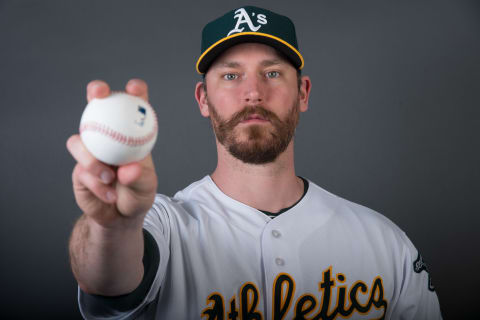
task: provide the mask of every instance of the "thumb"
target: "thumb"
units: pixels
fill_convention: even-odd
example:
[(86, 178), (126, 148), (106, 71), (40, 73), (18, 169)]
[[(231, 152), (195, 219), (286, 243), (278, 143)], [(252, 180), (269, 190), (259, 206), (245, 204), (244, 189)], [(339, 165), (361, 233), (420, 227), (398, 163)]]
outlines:
[(149, 155), (144, 159), (140, 161), (128, 164), (119, 167), (117, 171), (117, 178), (119, 183), (135, 192), (144, 193), (150, 193), (156, 191), (157, 183), (157, 179), (153, 162), (151, 155)]
[(119, 182), (123, 185), (129, 186), (135, 183), (140, 177), (142, 172), (142, 168), (141, 166), (138, 162), (134, 162), (134, 163), (127, 164), (119, 167), (117, 171), (117, 176), (118, 182)]

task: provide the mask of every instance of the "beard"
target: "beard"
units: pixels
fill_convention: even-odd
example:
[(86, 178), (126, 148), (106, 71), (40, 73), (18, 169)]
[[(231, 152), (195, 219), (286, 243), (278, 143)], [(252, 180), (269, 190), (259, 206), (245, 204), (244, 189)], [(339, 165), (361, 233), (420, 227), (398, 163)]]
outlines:
[[(284, 119), (280, 119), (276, 114), (260, 106), (254, 106), (246, 107), (242, 110), (234, 114), (228, 119), (223, 119), (218, 113), (214, 105), (209, 101), (207, 96), (207, 100), (213, 129), (218, 140), (232, 156), (248, 164), (266, 164), (275, 161), (280, 154), (285, 151), (293, 137), (299, 118), (299, 99), (292, 105)], [(262, 124), (250, 124), (243, 128), (238, 126), (242, 121), (247, 120), (252, 114), (257, 114), (270, 123)], [(239, 138), (243, 135), (243, 139)]]

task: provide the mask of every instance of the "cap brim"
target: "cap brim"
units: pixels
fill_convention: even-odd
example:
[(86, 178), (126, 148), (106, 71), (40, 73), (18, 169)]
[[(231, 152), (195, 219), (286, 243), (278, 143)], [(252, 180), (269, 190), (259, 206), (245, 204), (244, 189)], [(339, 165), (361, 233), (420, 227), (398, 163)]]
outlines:
[(222, 53), (229, 48), (239, 43), (252, 42), (262, 43), (275, 48), (285, 55), (297, 69), (302, 69), (304, 65), (304, 59), (298, 50), (287, 42), (277, 37), (268, 34), (256, 32), (243, 32), (241, 33), (237, 33), (221, 39), (209, 47), (199, 58), (196, 65), (196, 69), (198, 73), (203, 74), (207, 71), (213, 61)]

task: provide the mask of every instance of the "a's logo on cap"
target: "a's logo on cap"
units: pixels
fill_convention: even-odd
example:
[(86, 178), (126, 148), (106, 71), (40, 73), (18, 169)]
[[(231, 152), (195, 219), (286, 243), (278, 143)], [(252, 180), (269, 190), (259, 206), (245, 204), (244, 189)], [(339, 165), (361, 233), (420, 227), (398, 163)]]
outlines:
[[(245, 28), (244, 27), (240, 28), (241, 25), (246, 23), (251, 31), (255, 32), (259, 30), (261, 26), (267, 24), (267, 20), (265, 15), (264, 14), (260, 14), (256, 15), (257, 19), (258, 26), (254, 26), (252, 21), (246, 10), (243, 8), (241, 8), (235, 11), (235, 13), (234, 18), (237, 19), (235, 28), (230, 31), (227, 35), (228, 36), (229, 36), (234, 33), (243, 32)], [(252, 12), (252, 17), (254, 17), (256, 13)]]

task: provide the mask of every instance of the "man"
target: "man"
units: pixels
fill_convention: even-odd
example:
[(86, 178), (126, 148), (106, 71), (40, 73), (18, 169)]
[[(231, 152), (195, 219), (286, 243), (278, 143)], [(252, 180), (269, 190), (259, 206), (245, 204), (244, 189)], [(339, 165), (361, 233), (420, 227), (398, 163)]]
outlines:
[[(216, 137), (218, 163), (214, 172), (177, 193), (173, 198), (155, 194), (157, 182), (152, 158), (119, 167), (116, 171), (95, 159), (87, 152), (78, 135), (71, 136), (66, 145), (77, 162), (73, 174), (73, 183), (76, 200), (84, 213), (75, 226), (70, 243), (72, 269), (79, 284), (79, 305), (84, 317), (90, 319), (371, 319), (441, 319), (439, 304), (423, 260), (405, 234), (389, 220), (373, 211), (330, 194), (310, 181), (295, 175), (293, 137), (300, 113), (307, 111), (311, 82), (308, 77), (299, 75), (304, 61), (298, 49), (293, 23), (288, 18), (258, 7), (244, 7), (230, 12), (208, 24), (203, 30), (201, 55), (196, 70), (204, 76), (204, 81), (197, 84), (195, 94), (202, 116), (210, 118)], [(87, 100), (109, 96), (110, 90), (105, 82), (93, 81), (87, 87)], [(148, 99), (147, 86), (143, 81), (134, 78), (125, 86), (128, 93)]]

